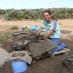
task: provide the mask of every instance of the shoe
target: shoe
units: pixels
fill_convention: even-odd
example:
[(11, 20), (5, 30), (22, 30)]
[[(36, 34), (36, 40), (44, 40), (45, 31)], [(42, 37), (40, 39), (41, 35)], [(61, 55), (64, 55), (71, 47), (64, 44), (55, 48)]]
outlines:
[(50, 55), (53, 55), (57, 53), (57, 51), (53, 51), (48, 53), (50, 53)]
[(52, 55), (57, 53), (57, 51), (53, 51), (55, 52), (52, 52)]

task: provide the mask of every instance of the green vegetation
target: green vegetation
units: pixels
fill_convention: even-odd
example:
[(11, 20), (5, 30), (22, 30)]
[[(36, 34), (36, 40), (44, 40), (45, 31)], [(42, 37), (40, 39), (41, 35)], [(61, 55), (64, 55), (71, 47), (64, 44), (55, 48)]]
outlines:
[(12, 25), (11, 30), (18, 30), (19, 27), (15, 26), (13, 26)]
[(5, 42), (10, 38), (10, 34), (12, 34), (8, 31), (4, 33), (1, 33), (0, 36), (0, 43), (4, 43)]
[(25, 9), (19, 10), (12, 9), (2, 10), (1, 8), (0, 13), (0, 15), (3, 16), (4, 19), (7, 20), (17, 20), (30, 19), (36, 20), (37, 19), (43, 19), (42, 16), (42, 12), (46, 10), (50, 10), (52, 13), (54, 18), (59, 19), (66, 19), (73, 18), (73, 8), (50, 8), (46, 9), (40, 8), (42, 9), (27, 9), (29, 10)]

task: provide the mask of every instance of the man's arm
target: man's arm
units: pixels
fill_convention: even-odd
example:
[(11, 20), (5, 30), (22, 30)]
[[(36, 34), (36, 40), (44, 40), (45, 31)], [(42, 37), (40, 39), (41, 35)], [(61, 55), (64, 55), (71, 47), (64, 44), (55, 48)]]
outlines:
[(42, 31), (42, 28), (40, 28), (37, 32), (39, 35)]
[(48, 37), (53, 34), (54, 31), (52, 30), (43, 37), (44, 39)]

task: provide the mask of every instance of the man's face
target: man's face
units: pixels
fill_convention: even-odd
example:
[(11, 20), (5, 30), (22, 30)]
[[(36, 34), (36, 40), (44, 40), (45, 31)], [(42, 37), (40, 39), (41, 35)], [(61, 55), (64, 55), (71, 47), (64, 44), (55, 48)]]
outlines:
[(43, 16), (46, 21), (49, 21), (51, 19), (51, 15), (47, 12), (45, 12), (44, 14), (43, 12)]

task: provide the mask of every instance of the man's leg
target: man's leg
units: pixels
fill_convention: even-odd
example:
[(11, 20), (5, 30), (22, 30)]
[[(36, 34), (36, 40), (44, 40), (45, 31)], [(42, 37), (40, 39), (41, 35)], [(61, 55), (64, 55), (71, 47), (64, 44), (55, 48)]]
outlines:
[(53, 51), (56, 52), (60, 50), (62, 50), (67, 46), (63, 43), (62, 43), (56, 47)]
[[(49, 38), (49, 40), (50, 40), (55, 44), (58, 46), (60, 39), (58, 38)], [(55, 49), (51, 51), (47, 51), (50, 56), (51, 56), (52, 53), (56, 48)]]
[(53, 38), (49, 39), (57, 45), (57, 47), (51, 52), (55, 53), (60, 50), (64, 49), (66, 46), (64, 43), (61, 43), (59, 46), (59, 43), (60, 39), (58, 38), (54, 38), (52, 39)]
[(51, 41), (57, 45), (59, 44), (60, 40), (59, 38), (49, 38)]

